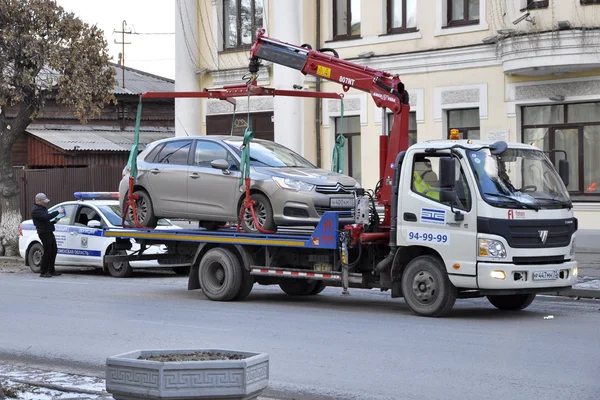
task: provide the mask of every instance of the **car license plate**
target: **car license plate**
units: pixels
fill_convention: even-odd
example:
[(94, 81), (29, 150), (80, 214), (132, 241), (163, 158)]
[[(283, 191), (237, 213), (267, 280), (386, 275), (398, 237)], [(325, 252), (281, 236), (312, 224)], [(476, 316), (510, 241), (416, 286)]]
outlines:
[(534, 271), (533, 274), (533, 279), (534, 281), (545, 280), (557, 280), (559, 276), (559, 272), (555, 270), (547, 270), (543, 271)]
[(355, 199), (353, 198), (334, 198), (330, 199), (330, 207), (333, 208), (353, 208), (355, 205)]

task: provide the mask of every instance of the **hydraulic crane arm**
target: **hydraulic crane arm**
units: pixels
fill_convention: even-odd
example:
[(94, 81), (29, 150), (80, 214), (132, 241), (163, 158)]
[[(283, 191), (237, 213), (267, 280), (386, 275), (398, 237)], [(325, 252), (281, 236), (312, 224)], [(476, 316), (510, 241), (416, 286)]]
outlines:
[(305, 45), (299, 46), (290, 44), (265, 36), (265, 30), (261, 28), (251, 48), (249, 70), (254, 76), (258, 71), (261, 59), (289, 67), (300, 71), (304, 74), (318, 77), (341, 84), (345, 92), (352, 88), (370, 93), (377, 107), (390, 109), (394, 114), (394, 118), (389, 138), (383, 131), (380, 140), (380, 166), (381, 188), (378, 193), (378, 201), (385, 206), (386, 213), (384, 225), (389, 225), (389, 211), (394, 163), (398, 153), (408, 148), (408, 124), (410, 107), (408, 94), (398, 76), (343, 60), (334, 55), (321, 51), (314, 50)]

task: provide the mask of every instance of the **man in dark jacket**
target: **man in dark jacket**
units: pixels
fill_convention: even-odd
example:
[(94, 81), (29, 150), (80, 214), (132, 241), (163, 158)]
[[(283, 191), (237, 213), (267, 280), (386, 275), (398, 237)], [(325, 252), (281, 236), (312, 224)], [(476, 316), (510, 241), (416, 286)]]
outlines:
[(35, 204), (32, 211), (32, 219), (37, 231), (39, 237), (43, 245), (43, 254), (41, 262), (41, 272), (40, 277), (46, 278), (61, 275), (55, 271), (55, 261), (57, 253), (57, 245), (54, 233), (55, 229), (54, 225), (58, 220), (57, 215), (66, 213), (63, 206), (60, 211), (56, 211), (49, 213), (47, 208), (50, 201), (44, 193), (38, 193), (35, 197)]

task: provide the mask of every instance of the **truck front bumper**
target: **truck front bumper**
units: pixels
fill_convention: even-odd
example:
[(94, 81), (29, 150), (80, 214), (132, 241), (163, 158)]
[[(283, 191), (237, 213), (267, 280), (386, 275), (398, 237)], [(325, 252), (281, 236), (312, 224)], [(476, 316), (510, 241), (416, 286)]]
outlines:
[(577, 261), (570, 261), (559, 264), (548, 264), (518, 265), (507, 263), (491, 263), (479, 262), (477, 270), (477, 282), (479, 290), (509, 290), (539, 292), (544, 289), (563, 288), (569, 287), (577, 283)]

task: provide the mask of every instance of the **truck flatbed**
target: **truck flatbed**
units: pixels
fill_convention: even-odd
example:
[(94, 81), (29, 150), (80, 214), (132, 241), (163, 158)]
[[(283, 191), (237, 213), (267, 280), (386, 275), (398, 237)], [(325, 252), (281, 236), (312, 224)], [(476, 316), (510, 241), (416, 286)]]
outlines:
[(343, 212), (330, 212), (325, 212), (315, 230), (288, 228), (284, 228), (273, 234), (251, 234), (243, 232), (238, 232), (235, 228), (210, 231), (201, 228), (191, 229), (163, 230), (138, 228), (134, 229), (108, 229), (102, 234), (106, 237), (141, 240), (156, 243), (162, 243), (174, 241), (182, 242), (252, 245), (300, 248), (329, 249), (336, 249), (338, 245), (339, 231), (339, 217)]

